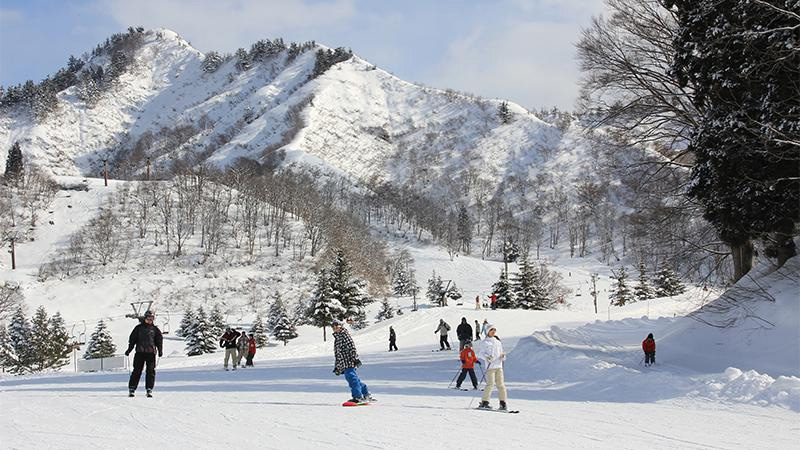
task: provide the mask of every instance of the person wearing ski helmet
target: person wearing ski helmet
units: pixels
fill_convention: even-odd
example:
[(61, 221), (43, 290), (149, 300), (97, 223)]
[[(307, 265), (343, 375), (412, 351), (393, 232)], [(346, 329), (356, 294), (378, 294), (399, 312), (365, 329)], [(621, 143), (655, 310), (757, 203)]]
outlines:
[(488, 325), (487, 337), (483, 340), (479, 356), (482, 359), (487, 362), (486, 371), (486, 385), (479, 408), (490, 409), (489, 402), (490, 397), (495, 384), (497, 385), (500, 408), (501, 411), (507, 411), (507, 393), (504, 381), (503, 365), (506, 355), (503, 350), (502, 342), (496, 335), (496, 329), (494, 325)]
[(474, 363), (481, 364), (474, 351), (471, 342), (467, 342), (464, 349), (460, 352), (460, 359), (462, 363), (462, 370), (457, 380), (456, 387), (459, 390), (465, 378), (469, 374), (474, 390), (477, 390), (478, 386), (477, 378), (474, 369)]
[(337, 376), (344, 375), (351, 390), (352, 397), (349, 401), (353, 403), (364, 403), (375, 400), (370, 394), (367, 385), (362, 382), (359, 377), (356, 370), (361, 364), (354, 342), (348, 331), (344, 327), (342, 321), (338, 320), (334, 320), (331, 325), (333, 330), (335, 364), (333, 372)]
[(163, 354), (163, 340), (162, 333), (154, 323), (154, 314), (148, 310), (140, 320), (140, 322), (132, 331), (129, 337), (129, 346), (125, 353), (127, 357), (135, 347), (135, 353), (133, 363), (133, 369), (130, 376), (128, 385), (129, 393), (129, 397), (133, 397), (139, 383), (143, 369), (146, 367), (146, 388), (147, 396), (151, 398), (155, 380), (156, 354), (161, 358)]

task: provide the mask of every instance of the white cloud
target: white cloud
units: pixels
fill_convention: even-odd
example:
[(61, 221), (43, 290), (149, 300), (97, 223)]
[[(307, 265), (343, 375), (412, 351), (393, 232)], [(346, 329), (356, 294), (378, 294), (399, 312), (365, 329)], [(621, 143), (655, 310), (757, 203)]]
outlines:
[(287, 32), (301, 40), (314, 40), (314, 29), (339, 25), (351, 19), (357, 13), (353, 0), (330, 0), (319, 2), (311, 2), (304, 0), (237, 0), (233, 1), (207, 0), (188, 1), (182, 0), (102, 0), (101, 4), (121, 27), (142, 25), (147, 28), (168, 28), (179, 33), (201, 51), (215, 50), (230, 51), (238, 47), (244, 47), (261, 38), (287, 37)]

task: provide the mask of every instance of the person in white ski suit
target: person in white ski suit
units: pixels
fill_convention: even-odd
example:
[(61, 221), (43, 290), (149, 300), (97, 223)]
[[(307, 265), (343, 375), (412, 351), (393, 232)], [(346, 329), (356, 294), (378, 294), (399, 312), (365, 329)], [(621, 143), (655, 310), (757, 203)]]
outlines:
[(440, 350), (450, 350), (451, 348), (448, 339), (448, 333), (450, 330), (450, 326), (441, 318), (439, 324), (433, 334), (440, 333)]
[(483, 340), (477, 355), (480, 359), (486, 360), (486, 385), (479, 408), (490, 408), (489, 401), (494, 386), (497, 385), (500, 406), (500, 410), (507, 411), (507, 392), (504, 382), (503, 363), (506, 355), (503, 350), (502, 342), (495, 336), (496, 328), (492, 325), (488, 325), (487, 337)]

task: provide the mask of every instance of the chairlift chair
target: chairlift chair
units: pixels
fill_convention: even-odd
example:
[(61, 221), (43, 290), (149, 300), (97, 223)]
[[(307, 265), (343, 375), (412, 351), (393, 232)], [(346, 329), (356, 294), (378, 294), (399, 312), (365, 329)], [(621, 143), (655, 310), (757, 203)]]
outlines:
[(166, 317), (165, 322), (164, 320), (162, 327), (161, 332), (164, 336), (170, 333), (170, 316), (168, 311), (165, 311)]
[(78, 338), (77, 343), (80, 345), (84, 345), (86, 342), (86, 334), (87, 330), (86, 321), (82, 320), (83, 327), (83, 331), (78, 335)]
[(153, 302), (152, 300), (147, 300), (149, 301), (129, 302), (134, 312), (125, 315), (126, 318), (141, 319), (146, 311), (150, 310)]

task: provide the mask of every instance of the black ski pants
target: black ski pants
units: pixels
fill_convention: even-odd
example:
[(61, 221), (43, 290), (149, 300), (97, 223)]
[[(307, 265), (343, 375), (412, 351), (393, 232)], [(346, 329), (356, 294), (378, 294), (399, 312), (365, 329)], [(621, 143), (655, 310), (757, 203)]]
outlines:
[(390, 340), (389, 345), (389, 351), (397, 351), (398, 349), (396, 345), (395, 340)]
[(146, 366), (146, 389), (150, 390), (154, 388), (155, 374), (156, 357), (155, 353), (142, 353), (138, 352), (134, 354), (133, 366), (133, 370), (130, 376), (128, 388), (133, 391), (137, 389), (141, 376), (143, 368)]
[(451, 348), (449, 343), (448, 340), (448, 335), (444, 334), (440, 336), (440, 344), (441, 350), (445, 350), (445, 346), (448, 350)]
[(456, 387), (461, 389), (461, 385), (465, 378), (468, 373), (469, 375), (473, 386), (476, 390), (478, 383), (477, 378), (473, 368), (463, 368), (457, 380)]
[(253, 359), (255, 355), (253, 354), (248, 353), (246, 356), (246, 366), (254, 366), (253, 361)]
[(645, 364), (647, 365), (654, 364), (655, 362), (655, 352), (645, 352)]

